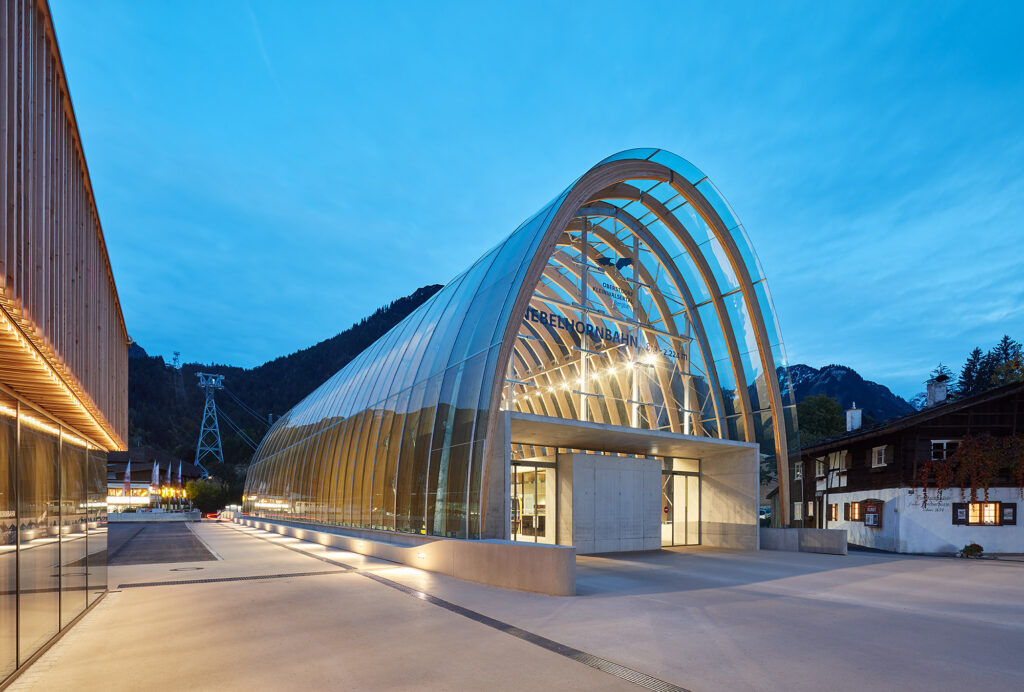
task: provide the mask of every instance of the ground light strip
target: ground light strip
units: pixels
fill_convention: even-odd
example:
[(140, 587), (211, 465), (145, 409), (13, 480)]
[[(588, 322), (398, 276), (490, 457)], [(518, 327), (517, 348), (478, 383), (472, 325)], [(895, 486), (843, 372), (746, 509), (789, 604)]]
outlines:
[(379, 583), (477, 622), (598, 670), (615, 676), (645, 688), (661, 692), (691, 692), (684, 688), (597, 656), (555, 641), (410, 587), (366, 570), (355, 569), (348, 565), (278, 542), (232, 526), (228, 525), (232, 530), (340, 567), (373, 580)]

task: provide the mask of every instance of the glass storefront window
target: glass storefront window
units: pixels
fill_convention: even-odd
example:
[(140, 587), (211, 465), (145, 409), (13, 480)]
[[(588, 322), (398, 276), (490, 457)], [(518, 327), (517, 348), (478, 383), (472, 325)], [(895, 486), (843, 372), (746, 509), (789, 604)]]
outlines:
[(512, 488), (511, 535), (513, 540), (540, 543), (555, 544), (557, 525), (555, 514), (555, 507), (557, 488), (555, 484), (555, 469), (523, 464), (517, 464), (512, 467)]

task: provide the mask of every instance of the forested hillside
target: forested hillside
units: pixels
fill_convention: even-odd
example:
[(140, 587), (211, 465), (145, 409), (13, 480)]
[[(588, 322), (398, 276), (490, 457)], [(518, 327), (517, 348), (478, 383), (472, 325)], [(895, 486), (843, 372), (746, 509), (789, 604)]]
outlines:
[[(442, 286), (430, 285), (419, 289), (412, 294), (394, 301), (335, 336), (306, 349), (278, 358), (250, 370), (226, 365), (186, 363), (178, 371), (159, 356), (149, 356), (139, 344), (132, 344), (129, 363), (129, 442), (130, 446), (155, 445), (187, 461), (194, 458), (204, 403), (204, 392), (198, 388), (196, 372), (223, 374), (226, 391), (217, 393), (217, 402), (228, 418), (221, 417), (220, 424), (226, 468), (207, 467), (211, 473), (228, 482), (237, 493), (253, 450), (232, 430), (230, 422), (235, 424), (257, 443), (268, 429), (266, 418), (269, 413), (278, 418), (439, 290)], [(259, 419), (236, 402), (232, 394), (260, 415)]]

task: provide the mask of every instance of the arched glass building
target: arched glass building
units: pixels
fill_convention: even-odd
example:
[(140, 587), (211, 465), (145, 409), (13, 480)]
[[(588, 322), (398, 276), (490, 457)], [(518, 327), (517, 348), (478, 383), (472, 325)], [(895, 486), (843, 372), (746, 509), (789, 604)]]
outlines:
[[(786, 478), (786, 443), (796, 432), (782, 340), (763, 273), (743, 227), (708, 178), (692, 164), (662, 149), (636, 149), (604, 159), (274, 424), (256, 453), (246, 481), (243, 511), (251, 515), (317, 524), (461, 538), (507, 538), (572, 544), (564, 515), (572, 503), (559, 455), (591, 453), (622, 470), (630, 460), (656, 460), (661, 486), (640, 491), (664, 512), (660, 539), (671, 544), (701, 542), (691, 523), (715, 491), (701, 488), (709, 469), (700, 465), (717, 452), (712, 441), (758, 442), (763, 453), (778, 456), (780, 477)], [(688, 519), (692, 525), (681, 533), (663, 526)], [(756, 478), (756, 453), (743, 472)], [(756, 523), (756, 496), (752, 508), (742, 521)], [(581, 493), (582, 466), (576, 465), (577, 496)], [(619, 484), (648, 483), (620, 476)], [(673, 516), (688, 502), (688, 517)], [(577, 506), (574, 522), (586, 513)]]

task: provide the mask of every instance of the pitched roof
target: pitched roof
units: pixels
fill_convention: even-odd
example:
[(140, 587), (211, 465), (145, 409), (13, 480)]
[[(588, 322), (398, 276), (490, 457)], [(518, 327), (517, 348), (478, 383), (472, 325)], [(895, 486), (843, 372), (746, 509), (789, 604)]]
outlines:
[(947, 414), (957, 412), (972, 406), (995, 400), (1024, 391), (1024, 382), (1015, 382), (960, 399), (949, 400), (907, 415), (885, 421), (870, 428), (863, 428), (847, 432), (841, 435), (819, 441), (801, 448), (800, 453), (827, 452), (852, 442), (865, 440), (905, 429)]

